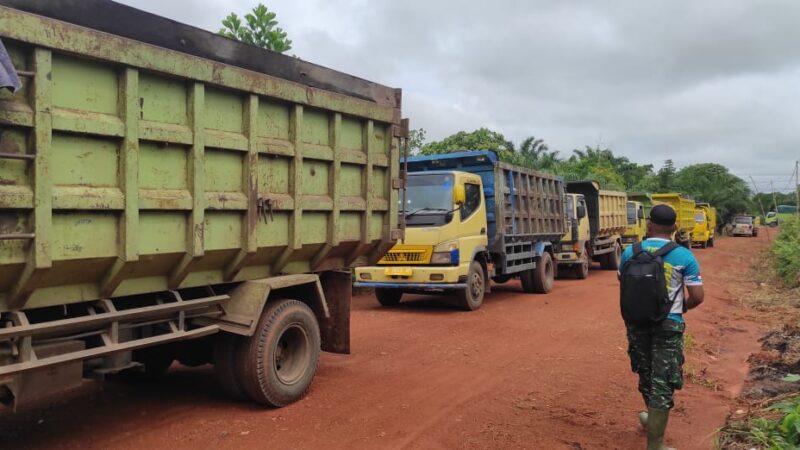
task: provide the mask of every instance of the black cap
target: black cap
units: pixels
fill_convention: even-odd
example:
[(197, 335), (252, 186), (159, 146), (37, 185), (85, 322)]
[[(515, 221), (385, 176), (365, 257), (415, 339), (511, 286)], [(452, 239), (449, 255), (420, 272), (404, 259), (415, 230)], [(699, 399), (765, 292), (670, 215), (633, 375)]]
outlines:
[(675, 210), (671, 207), (667, 205), (663, 204), (659, 204), (652, 207), (650, 211), (650, 221), (655, 224), (663, 226), (673, 226), (676, 222), (676, 214)]

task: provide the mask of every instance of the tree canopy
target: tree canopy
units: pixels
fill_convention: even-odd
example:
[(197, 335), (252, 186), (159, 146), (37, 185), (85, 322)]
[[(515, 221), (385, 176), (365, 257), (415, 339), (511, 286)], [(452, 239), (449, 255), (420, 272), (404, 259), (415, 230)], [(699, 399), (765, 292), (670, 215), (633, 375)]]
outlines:
[(292, 43), (283, 29), (277, 26), (276, 14), (269, 11), (265, 5), (259, 3), (252, 11), (244, 16), (245, 23), (232, 11), (222, 22), (222, 27), (218, 33), (223, 36), (241, 41), (251, 45), (282, 53), (290, 50)]
[[(614, 155), (613, 149), (596, 145), (573, 150), (568, 157), (562, 158), (557, 150), (552, 150), (543, 139), (532, 136), (525, 139), (517, 146), (501, 133), (483, 127), (471, 132), (461, 131), (439, 141), (425, 142), (425, 130), (417, 130), (412, 134), (411, 147), (417, 149), (420, 154), (431, 155), (467, 150), (494, 150), (501, 160), (509, 163), (557, 174), (568, 180), (592, 179), (598, 181), (604, 188), (624, 191), (665, 192), (680, 192), (696, 200), (709, 202), (717, 208), (721, 220), (728, 220), (733, 214), (746, 212), (761, 213), (756, 200), (760, 199), (764, 205), (773, 205), (772, 196), (753, 197), (746, 181), (733, 174), (723, 165), (712, 163), (694, 164), (677, 169), (672, 160), (667, 160), (657, 171), (652, 164), (639, 164), (626, 157)], [(788, 195), (780, 197), (779, 204), (795, 204), (794, 198)]]

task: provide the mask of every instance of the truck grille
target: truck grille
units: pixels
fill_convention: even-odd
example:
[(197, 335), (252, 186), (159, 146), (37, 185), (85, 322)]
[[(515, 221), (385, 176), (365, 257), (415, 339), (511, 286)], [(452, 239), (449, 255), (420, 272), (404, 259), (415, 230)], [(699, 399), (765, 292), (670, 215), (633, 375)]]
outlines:
[(432, 247), (428, 246), (419, 246), (395, 245), (379, 262), (379, 264), (395, 265), (408, 264), (428, 264), (430, 261), (432, 251)]

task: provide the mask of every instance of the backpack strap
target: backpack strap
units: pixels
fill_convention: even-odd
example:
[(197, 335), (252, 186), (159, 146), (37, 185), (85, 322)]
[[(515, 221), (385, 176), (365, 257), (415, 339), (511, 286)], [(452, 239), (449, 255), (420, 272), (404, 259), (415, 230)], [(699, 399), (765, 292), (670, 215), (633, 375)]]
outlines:
[(680, 247), (680, 245), (673, 241), (670, 241), (655, 252), (653, 254), (654, 257), (663, 257), (675, 249)]
[(644, 251), (641, 241), (633, 243), (633, 247), (632, 254), (632, 258), (634, 258), (638, 255)]

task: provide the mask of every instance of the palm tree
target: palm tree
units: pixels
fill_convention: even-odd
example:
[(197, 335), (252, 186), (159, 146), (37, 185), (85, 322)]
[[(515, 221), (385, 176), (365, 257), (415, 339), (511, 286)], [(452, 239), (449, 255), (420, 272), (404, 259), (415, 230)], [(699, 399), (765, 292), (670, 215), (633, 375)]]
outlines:
[(538, 139), (534, 136), (530, 136), (522, 141), (517, 152), (518, 153), (521, 164), (528, 167), (542, 170), (547, 169), (553, 169), (559, 160), (558, 155), (558, 151), (551, 151), (546, 143), (542, 139)]

